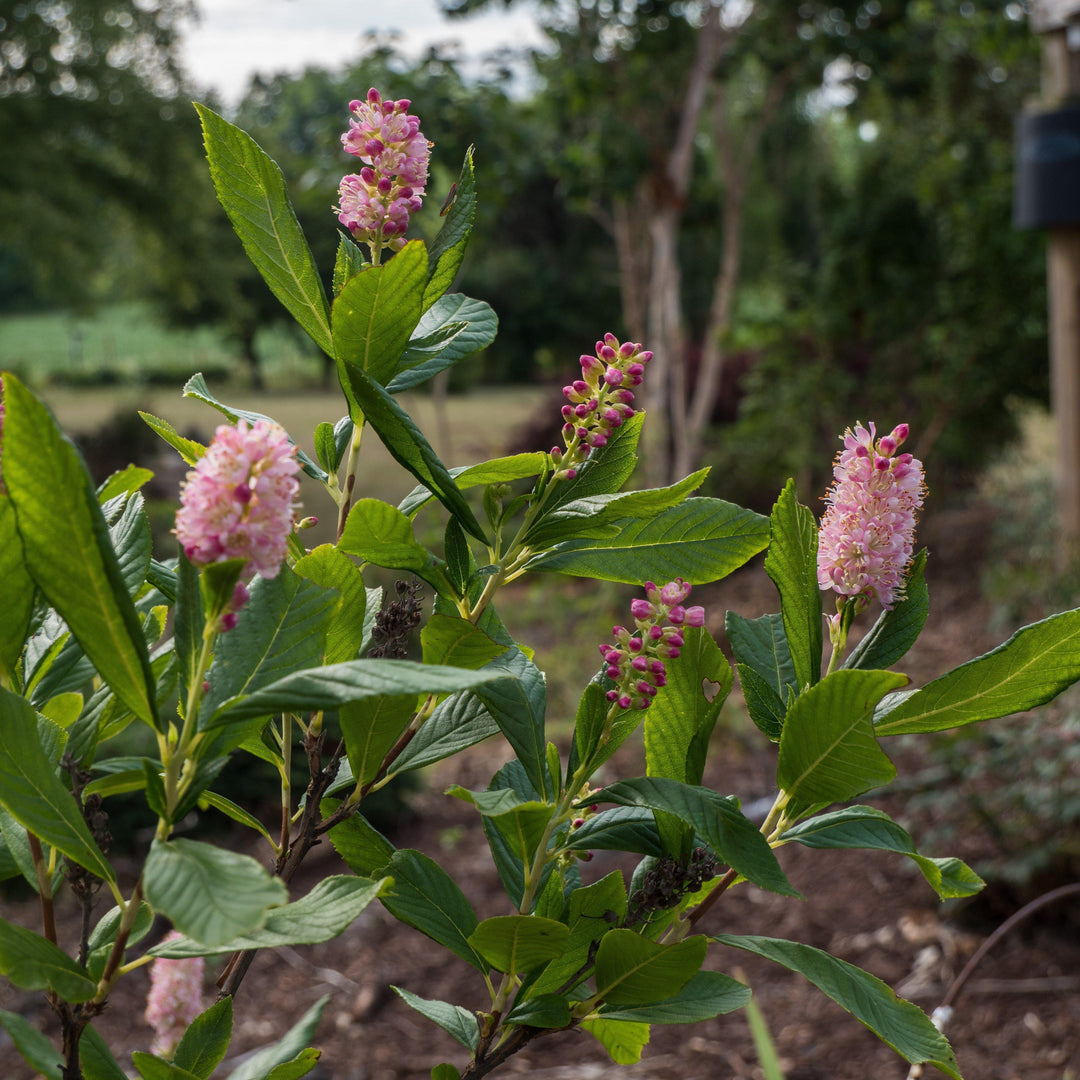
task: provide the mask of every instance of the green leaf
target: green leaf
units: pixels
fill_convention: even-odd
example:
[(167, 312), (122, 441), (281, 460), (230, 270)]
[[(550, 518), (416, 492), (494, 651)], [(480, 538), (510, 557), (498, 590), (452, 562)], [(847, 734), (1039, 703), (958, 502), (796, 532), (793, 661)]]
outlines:
[(316, 457), (320, 465), (329, 474), (336, 473), (339, 462), (336, 462), (335, 443), (333, 432), (333, 425), (328, 422), (320, 422), (316, 427), (312, 437), (316, 453)]
[(531, 861), (555, 809), (552, 804), (540, 801), (533, 797), (521, 795), (511, 787), (492, 787), (485, 791), (469, 791), (458, 785), (452, 785), (445, 793), (472, 803), (484, 817), (493, 820), (506, 839), (519, 861)]
[(231, 819), (256, 831), (271, 843), (275, 842), (264, 825), (245, 809), (223, 796), (214, 792), (204, 790), (199, 794), (198, 804), (201, 809), (212, 807)]
[(676, 996), (699, 970), (706, 954), (707, 942), (703, 935), (697, 935), (669, 945), (664, 945), (648, 940), (629, 928), (610, 930), (601, 940), (596, 955), (595, 979), (597, 995), (612, 1006), (641, 1005), (665, 1000)]
[(34, 932), (0, 919), (0, 971), (13, 985), (26, 990), (52, 990), (61, 998), (72, 1003), (89, 1001), (97, 995), (97, 984), (84, 969), (54, 944)]
[(198, 572), (181, 548), (178, 556), (176, 581), (177, 591), (174, 619), (174, 647), (178, 658), (180, 693), (180, 703), (186, 703), (190, 684), (197, 674), (198, 660), (202, 649), (205, 618)]
[(454, 694), (442, 701), (389, 768), (388, 775), (419, 768), (444, 759), (499, 732), (498, 724), (475, 694), (466, 691)]
[(667, 999), (642, 1006), (604, 1006), (599, 1013), (605, 1019), (645, 1023), (675, 1024), (694, 1023), (737, 1010), (747, 1005), (751, 995), (748, 987), (727, 975), (712, 971), (700, 971), (690, 979), (679, 993)]
[(502, 673), (506, 678), (477, 687), (474, 692), (496, 722), (518, 757), (534, 787), (540, 794), (551, 794), (551, 778), (547, 775), (545, 730), (546, 690), (543, 673), (516, 647), (488, 664), (482, 672), (492, 676)]
[(104, 505), (112, 499), (122, 495), (126, 496), (136, 492), (155, 477), (153, 471), (130, 464), (124, 468), (113, 472), (99, 487), (97, 492), (99, 504)]
[(194, 105), (202, 123), (211, 176), (220, 201), (251, 260), (277, 298), (325, 353), (334, 356), (328, 305), (311, 252), (291, 206), (281, 170), (248, 135), (201, 104)]
[(569, 850), (605, 850), (630, 852), (662, 858), (668, 851), (661, 839), (654, 812), (644, 807), (625, 807), (619, 806), (591, 816), (579, 827), (571, 831), (563, 846)]
[[(112, 907), (98, 922), (91, 933), (88, 943), (89, 954), (86, 967), (90, 975), (95, 981), (100, 979), (112, 950), (121, 923), (122, 913), (119, 907)], [(127, 944), (129, 948), (140, 941), (150, 930), (154, 920), (154, 913), (149, 904), (141, 901), (136, 916), (127, 938)]]
[[(426, 248), (420, 240), (408, 243), (384, 264), (364, 267), (347, 281), (332, 306), (331, 320), (334, 352), (340, 369), (358, 367), (377, 383), (385, 386), (397, 371), (402, 354), (421, 315), (423, 292), (427, 277), (428, 259)], [(342, 384), (348, 397), (349, 381), (342, 372)]]
[(460, 1074), (456, 1067), (449, 1063), (441, 1063), (433, 1068), (430, 1075), (432, 1080), (460, 1080)]
[(725, 619), (725, 629), (737, 662), (748, 710), (760, 730), (774, 741), (779, 739), (788, 700), (798, 694), (799, 688), (793, 662), (785, 634), (782, 614), (777, 613), (750, 620), (728, 610)]
[(79, 1045), (79, 1057), (85, 1080), (128, 1080), (127, 1075), (116, 1061), (101, 1035), (90, 1025), (84, 1029)]
[[(329, 998), (327, 994), (319, 999), (277, 1042), (248, 1058), (237, 1068), (230, 1073), (226, 1080), (276, 1080), (288, 1080), (288, 1076), (274, 1075), (278, 1067), (296, 1060), (300, 1056), (307, 1054), (307, 1060), (311, 1062), (303, 1072), (290, 1074), (294, 1076), (303, 1076), (318, 1058), (318, 1051), (310, 1052), (305, 1049), (314, 1036)], [(311, 1053), (315, 1053), (315, 1060), (310, 1057)]]
[[(194, 398), (215, 409), (235, 424), (242, 418), (252, 425), (262, 420), (281, 427), (274, 419), (262, 413), (228, 405), (220, 401), (210, 390), (202, 373), (197, 373), (188, 380), (183, 389), (183, 396)], [(289, 440), (296, 449), (296, 455), (303, 468), (305, 473), (322, 482), (328, 478), (326, 472), (302, 450), (298, 447), (290, 435)]]
[(142, 1080), (201, 1080), (197, 1076), (175, 1064), (155, 1055), (141, 1051), (134, 1051), (132, 1055), (132, 1062)]
[(1032, 709), (1049, 701), (1080, 678), (1080, 608), (1023, 627), (995, 649), (956, 668), (902, 699), (899, 704), (889, 710), (890, 699), (884, 702), (875, 730), (879, 736), (945, 730)]
[(569, 938), (562, 955), (554, 959), (529, 988), (530, 995), (540, 995), (560, 989), (579, 971), (589, 956), (592, 945), (611, 929), (612, 923), (625, 915), (627, 907), (626, 889), (621, 871), (613, 871), (597, 882), (574, 890), (569, 897), (565, 919), (569, 929)]
[(464, 531), (455, 518), (449, 518), (444, 534), (444, 556), (446, 563), (445, 574), (459, 596), (466, 596), (469, 581), (475, 565)]
[(714, 941), (761, 956), (802, 975), (854, 1016), (910, 1063), (926, 1063), (934, 1065), (955, 1080), (961, 1080), (956, 1061), (948, 1042), (919, 1008), (899, 998), (885, 983), (854, 966), (813, 947), (787, 940), (755, 936), (718, 935)]
[(321, 1051), (314, 1048), (309, 1048), (301, 1051), (295, 1058), (277, 1065), (265, 1076), (264, 1080), (298, 1080), (312, 1070), (317, 1064), (321, 1056)]
[(0, 689), (0, 802), (23, 827), (105, 881), (115, 882), (114, 872), (94, 840), (72, 795), (57, 776), (55, 764), (46, 754), (39, 739), (35, 712), (24, 699), (6, 690)]
[(477, 917), (461, 889), (439, 865), (419, 851), (404, 849), (396, 852), (383, 869), (394, 881), (381, 897), (382, 903), (397, 919), (413, 927), (444, 946), (471, 965), (486, 973), (490, 966), (468, 940), (478, 924)]
[(16, 514), (28, 571), (46, 598), (68, 625), (84, 651), (121, 700), (140, 718), (155, 727), (154, 683), (139, 618), (128, 594), (89, 473), (74, 447), (61, 434), (50, 414), (13, 375), (5, 375), (4, 480)]
[(296, 562), (293, 569), (296, 574), (311, 581), (325, 589), (336, 590), (340, 598), (336, 609), (330, 616), (326, 634), (325, 662), (330, 664), (356, 659), (362, 641), (367, 592), (361, 571), (345, 553), (332, 545), (323, 543)]
[[(544, 472), (548, 466), (548, 454), (531, 452), (493, 459), (475, 465), (450, 469), (449, 473), (461, 491), (474, 486), (498, 483), (509, 483), (515, 480), (532, 477)], [(399, 505), (398, 509), (411, 518), (428, 501), (435, 496), (427, 487), (420, 485), (413, 489)]]
[(494, 641), (483, 631), (467, 620), (456, 616), (434, 613), (420, 633), (424, 662), (430, 664), (444, 664), (476, 671), (506, 651), (506, 646)]
[[(143, 508), (145, 500), (137, 493), (127, 498), (123, 510), (115, 524), (110, 524), (110, 539), (116, 553), (121, 576), (130, 594), (136, 594), (146, 579), (151, 557), (152, 541), (150, 525)], [(104, 505), (103, 510), (107, 516), (112, 503)], [(117, 499), (126, 498), (118, 495)]]
[(376, 659), (351, 661), (295, 672), (245, 697), (226, 702), (211, 718), (209, 727), (288, 712), (300, 712), (333, 710), (349, 703), (388, 694), (451, 693), (497, 681), (501, 684), (517, 677), (514, 672), (492, 665), (481, 671), (421, 664), (409, 661)]
[(717, 499), (692, 498), (646, 519), (626, 519), (612, 536), (566, 540), (532, 558), (526, 568), (639, 585), (644, 580), (668, 581), (680, 576), (692, 584), (710, 583), (729, 574), (767, 546), (766, 520), (756, 513)]
[(397, 986), (390, 987), (411, 1007), (435, 1023), (446, 1031), (456, 1040), (470, 1050), (476, 1050), (479, 1044), (479, 1025), (474, 1014), (463, 1008), (443, 1001), (426, 999)]
[(528, 998), (513, 1007), (505, 1018), (507, 1023), (540, 1028), (557, 1029), (568, 1027), (571, 1020), (568, 1000), (557, 994), (546, 994)]
[(347, 875), (333, 875), (318, 882), (304, 898), (270, 909), (262, 926), (210, 947), (189, 937), (175, 938), (154, 947), (150, 951), (154, 956), (191, 957), (263, 948), (322, 943), (338, 936), (391, 884), (388, 876), (377, 880)]
[(287, 567), (282, 567), (278, 575), (270, 580), (257, 575), (251, 586), (250, 599), (241, 612), (236, 627), (218, 638), (214, 660), (208, 675), (209, 686), (200, 711), (201, 727), (205, 729), (211, 716), (225, 703), (239, 696), (248, 695), (269, 686), (295, 672), (318, 667), (323, 657), (327, 623), (340, 601), (338, 594), (294, 573)]
[(569, 940), (569, 929), (563, 923), (533, 915), (494, 916), (481, 922), (469, 937), (469, 943), (497, 970), (510, 974), (523, 974), (543, 963), (561, 955)]
[(822, 601), (817, 579), (817, 527), (813, 514), (796, 500), (794, 480), (789, 480), (773, 508), (769, 523), (769, 550), (765, 560), (765, 570), (779, 591), (784, 628), (794, 666), (797, 685), (800, 690), (819, 681), (822, 649)]
[(204, 1080), (208, 1080), (216, 1067), (224, 1059), (231, 1038), (233, 1023), (232, 998), (228, 996), (219, 1000), (208, 1009), (195, 1018), (185, 1032), (176, 1048), (173, 1059), (176, 1064)]
[(178, 452), (187, 465), (194, 467), (206, 451), (206, 447), (202, 444), (187, 438), (179, 434), (174, 427), (165, 420), (147, 412), (139, 411), (138, 414), (149, 427)]
[(363, 784), (375, 779), (383, 759), (409, 725), (418, 705), (416, 695), (385, 695), (344, 704), (339, 711), (339, 720), (354, 781)]
[(281, 880), (271, 877), (261, 865), (251, 857), (226, 851), (198, 841), (177, 839), (169, 841), (154, 841), (143, 872), (145, 897), (155, 910), (167, 916), (180, 932), (206, 945), (217, 946), (262, 927), (266, 921), (269, 908), (287, 903), (287, 893)]
[(929, 610), (929, 596), (924, 577), (927, 553), (924, 548), (915, 557), (907, 572), (901, 598), (891, 610), (884, 611), (843, 663), (843, 668), (876, 669), (887, 668), (901, 659), (916, 641), (926, 621)]
[(579, 469), (575, 479), (561, 481), (553, 497), (546, 501), (545, 512), (538, 521), (572, 501), (592, 496), (618, 492), (634, 472), (637, 464), (637, 449), (645, 414), (639, 410), (631, 419), (615, 429), (604, 447), (593, 450)]
[(807, 847), (815, 848), (887, 850), (905, 855), (914, 861), (930, 884), (942, 899), (973, 896), (986, 884), (961, 860), (955, 858), (937, 859), (923, 856), (918, 853), (910, 835), (884, 812), (867, 806), (853, 806), (817, 816), (797, 824), (783, 833), (783, 842), (795, 841)]
[(657, 777), (645, 777), (619, 781), (605, 786), (597, 795), (597, 802), (613, 802), (619, 805), (645, 807), (674, 814), (692, 826), (717, 855), (744, 877), (762, 887), (783, 895), (798, 896), (780, 868), (770, 847), (755, 825), (740, 813), (737, 799), (722, 796), (708, 789)]
[[(701, 784), (708, 745), (714, 725), (733, 682), (732, 672), (719, 647), (705, 628), (687, 627), (684, 632), (684, 643), (677, 661), (667, 665), (667, 684), (646, 712), (644, 724), (644, 740), (648, 775)], [(664, 814), (658, 814), (657, 825), (669, 849), (675, 855), (688, 855), (693, 831)]]
[(572, 500), (545, 517), (540, 525), (528, 533), (525, 542), (531, 546), (536, 547), (577, 536), (603, 536), (608, 526), (633, 518), (644, 520), (684, 502), (690, 493), (697, 489), (708, 475), (709, 469), (705, 468), (668, 487), (628, 492), (595, 495)]
[(878, 745), (872, 721), (874, 709), (884, 694), (906, 684), (908, 676), (885, 671), (837, 670), (797, 698), (788, 713), (780, 741), (777, 782), (789, 796), (804, 805), (843, 801), (893, 780), (896, 769)]
[(482, 542), (487, 542), (484, 533), (467, 502), (448, 471), (417, 426), (384, 388), (360, 369), (350, 366), (342, 372), (347, 381), (346, 396), (362, 413), (353, 417), (359, 423), (362, 416), (370, 423), (391, 455), (421, 483), (436, 495), (450, 513), (457, 517), (465, 530)]
[(785, 1080), (778, 1054), (763, 1014), (751, 994), (746, 1002), (747, 1017), (764, 1080)]
[(62, 1080), (63, 1059), (50, 1040), (19, 1014), (0, 1010), (0, 1025), (4, 1028), (22, 1057), (46, 1080)]
[(445, 213), (444, 223), (431, 245), (429, 253), (429, 281), (424, 293), (424, 307), (428, 308), (451, 287), (460, 265), (472, 230), (476, 206), (475, 180), (472, 155), (474, 148), (470, 146), (466, 153), (455, 189)]
[[(361, 877), (368, 877), (380, 872), (389, 862), (397, 849), (358, 813), (354, 813), (330, 830), (328, 835), (337, 853), (351, 870)], [(324, 798), (321, 809), (325, 819), (339, 804), (337, 800)]]
[(600, 1041), (614, 1062), (621, 1065), (635, 1064), (640, 1061), (643, 1048), (649, 1041), (650, 1029), (648, 1024), (602, 1019), (582, 1021), (581, 1027)]
[(338, 295), (346, 283), (365, 266), (369, 264), (361, 248), (349, 237), (341, 234), (339, 240), (332, 280), (332, 286), (334, 297)]
[(350, 512), (337, 546), (343, 552), (360, 557), (377, 565), (393, 569), (410, 570), (430, 581), (433, 576), (437, 582), (434, 556), (415, 540), (411, 520), (395, 507), (378, 499), (364, 498), (356, 501)]
[(15, 510), (11, 500), (4, 491), (0, 491), (0, 609), (5, 613), (0, 623), (0, 673), (9, 685), (17, 662), (23, 651), (31, 615), (35, 587), (25, 563), (21, 539), (17, 530)]
[[(402, 358), (402, 367), (386, 386), (390, 393), (397, 394), (421, 384), (440, 372), (490, 345), (497, 335), (498, 318), (487, 303), (459, 294), (452, 294), (440, 298), (422, 317)], [(418, 348), (424, 339), (432, 342), (426, 350)]]

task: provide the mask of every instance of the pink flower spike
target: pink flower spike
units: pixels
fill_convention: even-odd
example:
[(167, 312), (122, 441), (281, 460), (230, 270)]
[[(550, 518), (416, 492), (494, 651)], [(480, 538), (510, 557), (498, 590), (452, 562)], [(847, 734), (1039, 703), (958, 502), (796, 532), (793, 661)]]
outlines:
[(262, 577), (275, 577), (285, 556), (294, 516), (294, 501), (299, 488), (295, 475), (300, 469), (295, 450), (284, 430), (272, 422), (260, 420), (251, 428), (243, 418), (236, 427), (220, 426), (210, 447), (181, 485), (181, 507), (177, 514), (175, 535), (191, 561), (200, 566), (241, 557), (250, 561)]
[(878, 598), (887, 610), (900, 598), (903, 581), (914, 550), (913, 539), (917, 511), (921, 508), (925, 492), (922, 463), (907, 454), (892, 456), (899, 444), (910, 433), (906, 424), (898, 425), (890, 435), (874, 442), (875, 425), (868, 431), (860, 424), (843, 435), (844, 448), (834, 465), (834, 481), (826, 496), (827, 508), (819, 529), (818, 582), (822, 589), (832, 589), (844, 597)]
[[(144, 1016), (155, 1032), (151, 1049), (153, 1053), (166, 1057), (171, 1056), (187, 1028), (203, 1010), (202, 989), (204, 962), (203, 957), (180, 959), (158, 957), (153, 960), (150, 973), (151, 985)], [(180, 934), (172, 930), (165, 938), (165, 942), (179, 938)]]

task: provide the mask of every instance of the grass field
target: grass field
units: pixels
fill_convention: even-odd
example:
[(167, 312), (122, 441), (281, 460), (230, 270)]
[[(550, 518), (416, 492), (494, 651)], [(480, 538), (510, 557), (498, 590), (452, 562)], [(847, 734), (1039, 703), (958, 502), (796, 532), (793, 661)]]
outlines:
[[(230, 370), (238, 365), (236, 350), (215, 328), (171, 329), (162, 326), (149, 304), (131, 301), (102, 308), (92, 315), (82, 316), (61, 312), (44, 312), (0, 317), (0, 366), (15, 371), (29, 383), (38, 384), (57, 379), (88, 383), (106, 376), (121, 381), (142, 381), (174, 373), (180, 379), (198, 370)], [(270, 327), (255, 339), (270, 385), (316, 380), (320, 371), (315, 349), (281, 327)]]

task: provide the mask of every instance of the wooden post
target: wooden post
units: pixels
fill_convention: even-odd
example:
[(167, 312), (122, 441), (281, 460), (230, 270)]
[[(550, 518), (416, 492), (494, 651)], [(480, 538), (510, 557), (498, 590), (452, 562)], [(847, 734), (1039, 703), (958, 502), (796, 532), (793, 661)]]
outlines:
[(1058, 432), (1057, 477), (1058, 509), (1057, 570), (1063, 572), (1080, 559), (1080, 227), (1058, 227), (1048, 231), (1047, 260), (1051, 381), (1051, 402)]

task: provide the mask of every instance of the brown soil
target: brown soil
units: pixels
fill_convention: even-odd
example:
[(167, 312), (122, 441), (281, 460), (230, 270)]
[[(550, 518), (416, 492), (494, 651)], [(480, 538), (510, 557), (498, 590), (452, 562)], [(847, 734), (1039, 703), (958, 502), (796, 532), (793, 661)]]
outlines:
[[(337, 940), (312, 948), (265, 953), (257, 959), (240, 992), (230, 1062), (275, 1038), (322, 994), (332, 995), (315, 1042), (324, 1052), (314, 1080), (385, 1080), (426, 1077), (441, 1060), (464, 1066), (465, 1050), (403, 1003), (389, 988), (392, 983), (424, 996), (481, 1008), (487, 995), (477, 973), (374, 905)], [(701, 929), (788, 937), (817, 946), (866, 969), (930, 1012), (991, 926), (971, 923), (970, 910), (941, 904), (917, 872), (898, 857), (857, 852), (814, 852), (791, 845), (779, 853), (787, 875), (808, 899), (796, 902), (743, 885), (725, 896)], [(948, 1030), (967, 1080), (1063, 1080), (1080, 1075), (1080, 938), (1062, 912), (1048, 911), (1002, 941), (968, 983)], [(744, 954), (715, 948), (708, 966), (745, 972), (773, 1033), (788, 1080), (904, 1080), (907, 1064), (803, 979)], [(670, 1080), (762, 1077), (745, 1017), (741, 1012), (693, 1026), (655, 1026), (640, 1065), (617, 1068), (590, 1036), (576, 1032), (540, 1039), (504, 1066), (502, 1073), (572, 1080), (618, 1076)], [(933, 605), (928, 629), (903, 665), (918, 684), (995, 644), (1004, 636), (988, 631), (991, 612), (979, 598), (976, 576), (986, 512), (975, 510), (928, 522), (924, 535), (934, 555), (928, 570)], [(494, 739), (436, 770), (392, 838), (398, 846), (419, 848), (444, 862), (467, 892), (481, 918), (508, 910), (475, 816), (469, 806), (440, 794), (449, 782), (482, 787), (507, 754)], [(717, 737), (707, 782), (748, 801), (771, 794), (773, 749), (744, 726), (730, 725)], [(148, 979), (145, 968), (123, 980), (98, 1026), (123, 1064), (151, 1038), (141, 1015)], [(758, 566), (713, 588), (710, 610), (756, 614), (772, 604), (771, 588)], [(54, 1035), (56, 1025), (40, 995), (0, 988), (0, 1007), (21, 1013)], [(315, 851), (292, 892), (297, 896), (324, 874), (341, 870), (331, 850)], [(33, 1076), (7, 1040), (0, 1042), (0, 1077), (10, 1080)], [(587, 881), (633, 861), (599, 853), (583, 870)], [(4, 917), (33, 926), (34, 903), (4, 903)], [(919, 764), (918, 750), (894, 743), (901, 768)], [(930, 853), (976, 857), (979, 840), (975, 836), (950, 851)], [(623, 776), (642, 770), (631, 749), (615, 766)], [(61, 935), (73, 936), (72, 913), (63, 909)], [(876, 803), (895, 814), (903, 807), (895, 796)]]

